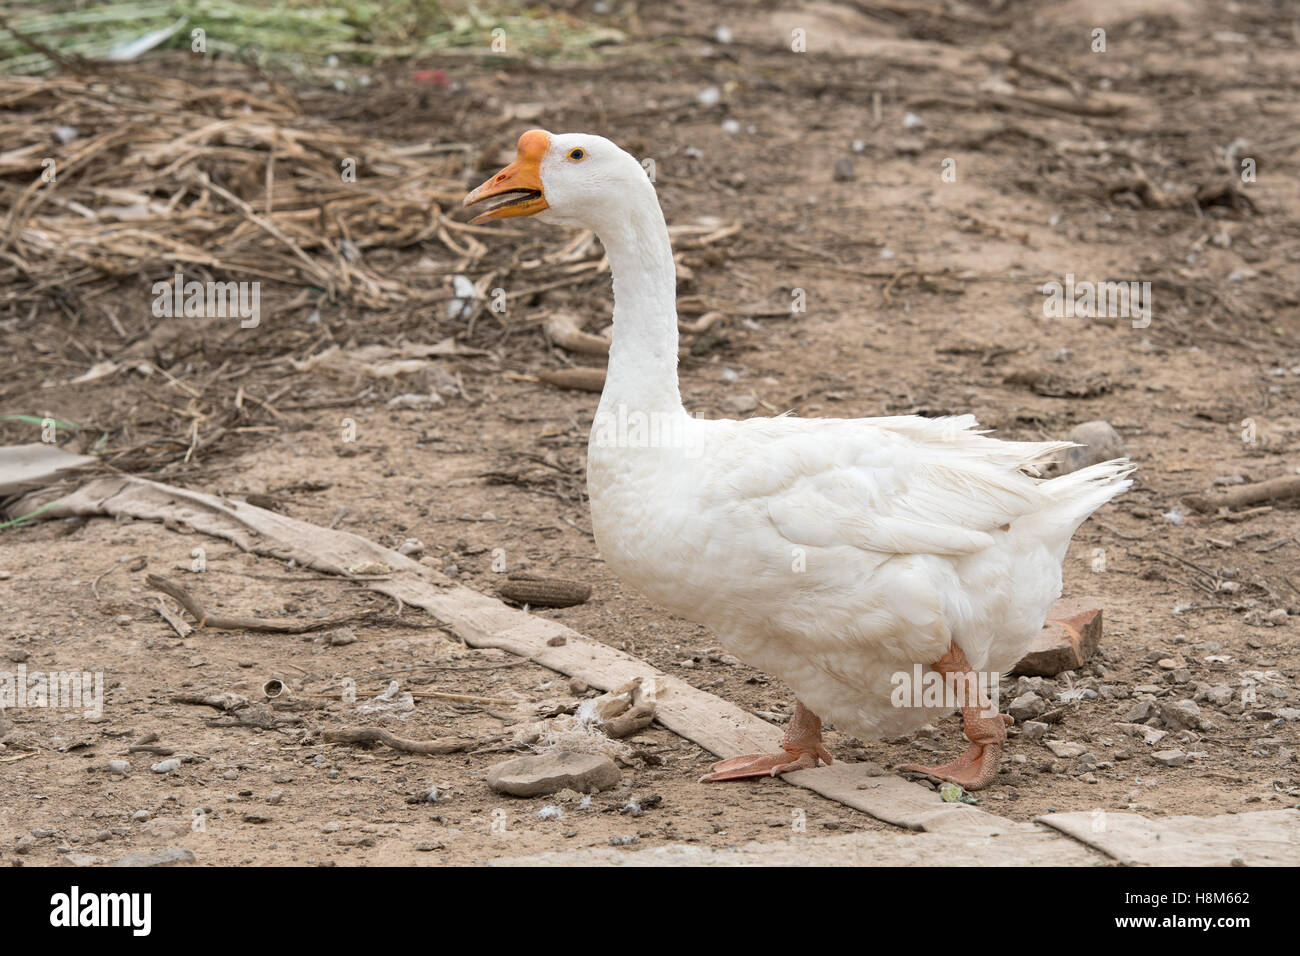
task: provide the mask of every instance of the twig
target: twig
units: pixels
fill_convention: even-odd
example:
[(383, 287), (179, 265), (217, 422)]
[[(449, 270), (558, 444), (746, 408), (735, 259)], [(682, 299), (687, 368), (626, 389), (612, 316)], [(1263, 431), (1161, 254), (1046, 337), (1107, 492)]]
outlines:
[[(199, 628), (203, 627), (227, 630), (244, 630), (273, 633), (300, 634), (335, 628), (346, 624), (367, 623), (378, 625), (392, 624), (420, 628), (424, 626), (383, 615), (367, 613), (316, 621), (286, 620), (281, 621), (210, 614), (188, 590), (173, 581), (151, 573), (146, 579), (147, 585), (174, 598), (196, 621)], [(442, 629), (437, 625), (431, 625), (435, 629)]]
[(475, 740), (444, 738), (423, 741), (413, 740), (396, 736), (381, 728), (375, 727), (364, 727), (327, 730), (322, 733), (322, 739), (329, 743), (373, 744), (378, 743), (403, 752), (427, 754), (448, 754), (466, 751), (482, 742)]

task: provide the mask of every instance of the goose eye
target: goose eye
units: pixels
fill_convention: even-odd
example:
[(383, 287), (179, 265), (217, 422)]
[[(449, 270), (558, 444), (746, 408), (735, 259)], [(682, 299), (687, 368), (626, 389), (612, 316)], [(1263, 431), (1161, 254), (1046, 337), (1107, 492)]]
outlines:
[(579, 147), (578, 147), (571, 150), (568, 154), (568, 158), (573, 161), (579, 161), (586, 157), (585, 150)]

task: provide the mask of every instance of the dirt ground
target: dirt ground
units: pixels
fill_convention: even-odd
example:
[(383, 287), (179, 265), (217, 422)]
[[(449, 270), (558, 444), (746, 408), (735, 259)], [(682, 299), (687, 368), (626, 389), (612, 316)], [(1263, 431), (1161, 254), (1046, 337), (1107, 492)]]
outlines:
[[(964, 4), (934, 16), (917, 4), (709, 4), (680, 0), (614, 18), (628, 37), (592, 64), (459, 58), (445, 65), (454, 82), (430, 96), (403, 67), (376, 71), (369, 92), (303, 92), (306, 109), (377, 140), (473, 143), (466, 181), (482, 179), (528, 126), (602, 133), (655, 162), (657, 187), (670, 225), (739, 222), (737, 233), (684, 252), (679, 295), (699, 297), (726, 317), (704, 333), (684, 335), (680, 385), (689, 410), (713, 417), (972, 413), (1004, 439), (1064, 438), (1078, 422), (1109, 420), (1140, 467), (1135, 488), (1080, 528), (1064, 567), (1066, 596), (1096, 596), (1106, 621), (1101, 652), (1084, 668), (1039, 688), (1056, 716), (1049, 736), (1085, 749), (1065, 758), (1012, 730), (1002, 773), (979, 805), (1016, 820), (1092, 807), (1207, 815), (1300, 804), (1300, 541), (1294, 501), (1222, 516), (1195, 513), (1182, 497), (1295, 473), (1300, 442), (1300, 24), (1286, 2), (1164, 0)], [(348, 677), (365, 699), (396, 678), (404, 690), (454, 692), (491, 703), (422, 697), (408, 719), (385, 724), (404, 736), (498, 737), (576, 695), (564, 676), (463, 644), (407, 609), (408, 626), (358, 626), (356, 643), (334, 647), (318, 636), (203, 630), (181, 639), (158, 614), (144, 575), (186, 573), (201, 546), (208, 570), (185, 580), (214, 610), (259, 617), (333, 615), (392, 606), (366, 590), (163, 525), (82, 519), (31, 523), (0, 531), (0, 669), (103, 671), (104, 715), (17, 709), (0, 754), (0, 860), (15, 865), (105, 861), (155, 847), (189, 847), (201, 864), (465, 864), (559, 848), (785, 840), (800, 809), (812, 835), (891, 827), (778, 780), (713, 787), (695, 782), (714, 757), (656, 725), (634, 738), (621, 785), (590, 800), (510, 799), (487, 790), (486, 769), (512, 754), (489, 742), (478, 752), (429, 757), (321, 743), (319, 729), (357, 723), (352, 706), (330, 697)], [(184, 487), (239, 497), (395, 547), (414, 537), (444, 574), (492, 593), (496, 552), (510, 567), (587, 581), (594, 597), (576, 608), (536, 611), (778, 723), (794, 703), (782, 684), (728, 657), (709, 632), (660, 612), (609, 574), (594, 548), (584, 494), (585, 443), (598, 396), (538, 383), (537, 370), (596, 363), (548, 344), (539, 317), (567, 309), (599, 333), (611, 312), (608, 276), (591, 270), (563, 288), (531, 289), (518, 264), (565, 247), (569, 234), (528, 223), (477, 236), (487, 249), (468, 271), (516, 293), (506, 313), (449, 319), (455, 256), (426, 240), (381, 259), (387, 273), (437, 276), (436, 300), (422, 308), (372, 309), (270, 286), (258, 330), (224, 319), (175, 333), (149, 315), (151, 276), (117, 276), (93, 306), (57, 286), (0, 299), (0, 414), (49, 415), (88, 426), (66, 442), (103, 456), (169, 437), (115, 466)], [(1154, 308), (1147, 328), (1123, 318), (1044, 318), (1042, 286), (1065, 278), (1150, 281)], [(439, 342), (451, 336), (460, 349), (398, 379), (295, 369), (323, 348)], [(964, 744), (956, 713), (914, 737), (866, 743), (829, 730), (832, 754), (885, 767), (958, 753)], [(282, 678), (297, 704), (276, 728), (222, 727), (216, 709), (171, 702), (186, 691), (260, 696), (267, 678)], [(129, 370), (80, 385), (66, 381), (144, 341), (158, 367), (199, 394)], [(148, 66), (198, 85), (238, 82), (162, 56)], [(1142, 703), (1197, 702), (1201, 724), (1181, 730)], [(183, 763), (171, 774), (149, 770), (162, 756), (127, 749), (150, 732)], [(1102, 107), (1090, 115), (1041, 104), (1070, 94), (1071, 81)], [(0, 445), (38, 440), (34, 425), (0, 421)], [(236, 423), (192, 454), (191, 433), (218, 419)], [(436, 391), (434, 407), (391, 408), (394, 396)], [(1176, 748), (1186, 761), (1165, 767), (1152, 754)], [(1096, 27), (1106, 29), (1106, 53), (1089, 49)], [(805, 30), (807, 52), (791, 51), (792, 30)], [(804, 290), (807, 311), (790, 313), (793, 290)], [(1237, 175), (1243, 158), (1256, 162), (1253, 182)], [(1008, 678), (1003, 701), (1027, 689)]]

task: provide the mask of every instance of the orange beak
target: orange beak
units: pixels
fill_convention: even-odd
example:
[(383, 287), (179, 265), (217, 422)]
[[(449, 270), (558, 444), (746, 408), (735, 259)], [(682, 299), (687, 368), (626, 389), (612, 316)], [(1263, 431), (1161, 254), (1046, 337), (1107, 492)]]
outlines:
[(535, 129), (524, 133), (518, 141), (515, 160), (466, 196), (462, 205), (469, 206), (490, 199), (501, 200), (470, 221), (472, 225), (498, 219), (533, 215), (548, 208), (540, 177), (540, 164), (550, 145), (550, 134), (543, 130)]

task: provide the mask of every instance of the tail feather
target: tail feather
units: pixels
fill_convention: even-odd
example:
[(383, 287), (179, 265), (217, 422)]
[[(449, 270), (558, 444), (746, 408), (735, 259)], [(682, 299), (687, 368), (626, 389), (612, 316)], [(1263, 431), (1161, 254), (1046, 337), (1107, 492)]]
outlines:
[(1130, 477), (1137, 468), (1127, 457), (1089, 466), (1072, 473), (1048, 480), (1039, 487), (1056, 505), (1050, 509), (1065, 520), (1071, 534), (1090, 515), (1108, 501), (1127, 490), (1133, 483)]

